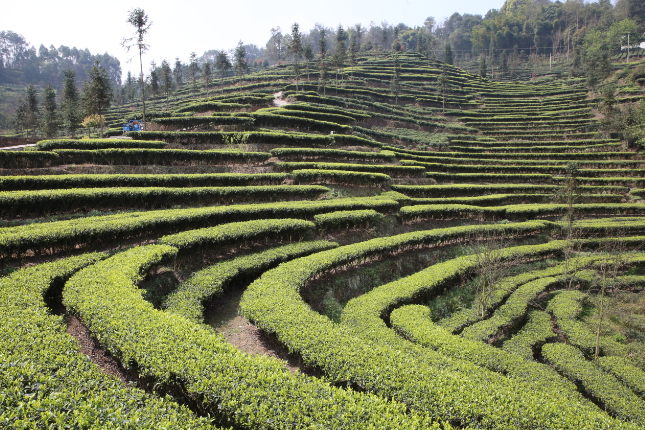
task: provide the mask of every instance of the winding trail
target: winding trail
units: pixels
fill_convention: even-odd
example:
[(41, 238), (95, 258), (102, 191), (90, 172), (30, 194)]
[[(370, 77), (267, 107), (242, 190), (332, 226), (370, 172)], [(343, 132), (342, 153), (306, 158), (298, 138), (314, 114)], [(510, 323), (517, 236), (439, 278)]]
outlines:
[(280, 107), (286, 105), (292, 104), (293, 103), (282, 99), (281, 97), (283, 93), (282, 91), (273, 94), (274, 98), (273, 102), (276, 107)]

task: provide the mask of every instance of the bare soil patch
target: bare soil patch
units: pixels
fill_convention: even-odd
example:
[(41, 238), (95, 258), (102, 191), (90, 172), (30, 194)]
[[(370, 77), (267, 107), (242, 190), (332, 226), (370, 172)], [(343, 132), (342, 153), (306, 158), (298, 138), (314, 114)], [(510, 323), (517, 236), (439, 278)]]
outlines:
[(267, 355), (283, 361), (291, 373), (302, 373), (312, 376), (321, 376), (321, 372), (306, 366), (298, 355), (289, 353), (286, 347), (278, 341), (252, 324), (249, 320), (238, 314), (239, 304), (245, 288), (237, 287), (225, 292), (205, 310), (205, 322), (216, 331), (222, 334), (229, 343), (244, 352), (254, 355)]
[(91, 333), (78, 317), (68, 314), (64, 317), (67, 325), (67, 333), (73, 336), (78, 342), (80, 346), (80, 351), (85, 355), (106, 374), (116, 378), (125, 383), (132, 384), (139, 384), (139, 376), (131, 372), (122, 365), (120, 361), (113, 357), (111, 353), (101, 346), (97, 339), (91, 335)]

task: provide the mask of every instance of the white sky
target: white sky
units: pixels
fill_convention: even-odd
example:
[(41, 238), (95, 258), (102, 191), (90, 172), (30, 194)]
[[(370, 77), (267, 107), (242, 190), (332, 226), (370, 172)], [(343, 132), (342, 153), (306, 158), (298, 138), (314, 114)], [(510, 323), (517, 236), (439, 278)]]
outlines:
[(0, 30), (11, 30), (24, 36), (27, 41), (37, 48), (43, 43), (46, 47), (65, 45), (81, 49), (88, 48), (93, 54), (106, 52), (120, 59), (124, 75), (130, 70), (138, 71), (138, 58), (128, 65), (127, 60), (135, 53), (127, 54), (120, 44), (121, 40), (132, 35), (134, 29), (126, 21), (128, 12), (135, 7), (143, 8), (153, 22), (148, 38), (150, 49), (144, 58), (144, 72), (153, 58), (159, 64), (165, 58), (172, 60), (177, 56), (185, 63), (193, 50), (199, 55), (210, 49), (232, 49), (241, 38), (246, 43), (263, 46), (270, 36), (270, 28), (279, 26), (287, 33), (292, 23), (298, 22), (302, 31), (308, 31), (317, 22), (333, 28), (342, 23), (345, 27), (358, 23), (369, 26), (371, 20), (378, 24), (385, 20), (392, 24), (404, 23), (410, 26), (421, 26), (427, 16), (434, 16), (439, 23), (455, 12), (484, 15), (491, 8), (501, 8), (505, 0), (457, 0), (449, 1), (427, 0), (317, 0), (245, 0), (203, 1), (180, 0), (171, 2), (143, 0), (127, 1), (26, 0), (5, 2), (1, 7)]

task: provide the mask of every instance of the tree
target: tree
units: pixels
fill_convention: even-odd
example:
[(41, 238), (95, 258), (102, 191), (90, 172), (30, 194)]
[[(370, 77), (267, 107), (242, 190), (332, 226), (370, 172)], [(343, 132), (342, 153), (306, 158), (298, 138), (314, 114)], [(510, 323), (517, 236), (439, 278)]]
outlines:
[(433, 17), (427, 17), (424, 22), (424, 26), (428, 31), (428, 32), (432, 33), (433, 30), (435, 25), (436, 25), (436, 19)]
[(394, 32), (394, 38), (391, 47), (392, 51), (397, 52), (399, 52), (403, 50), (403, 48), (401, 43), (399, 39), (399, 29), (395, 27)]
[(631, 19), (624, 19), (622, 21), (612, 24), (607, 33), (605, 41), (612, 52), (615, 52), (621, 49), (621, 47), (629, 44), (633, 44), (637, 45), (640, 40), (640, 35), (637, 23)]
[(615, 84), (603, 85), (601, 95), (602, 95), (599, 109), (604, 117), (601, 121), (602, 126), (605, 132), (611, 137), (611, 133), (620, 133), (623, 127), (621, 115), (622, 112), (617, 108), (617, 101), (615, 96), (616, 88)]
[(268, 42), (266, 47), (269, 54), (273, 59), (274, 64), (278, 65), (283, 55), (283, 37), (280, 27), (276, 27), (271, 29), (271, 36)]
[(645, 3), (641, 0), (627, 0), (627, 9), (629, 17), (636, 21), (640, 23), (642, 29), (645, 24)]
[(125, 93), (125, 97), (128, 102), (134, 102), (137, 90), (136, 87), (136, 83), (130, 71), (128, 71), (126, 79), (124, 86)]
[(300, 56), (303, 50), (302, 39), (302, 35), (299, 30), (299, 24), (295, 22), (292, 26), (291, 37), (291, 41), (288, 48), (289, 53), (294, 56), (294, 66), (293, 68), (296, 81), (296, 93), (298, 90), (298, 82), (300, 75), (299, 62)]
[(162, 84), (161, 86), (162, 90), (166, 97), (166, 103), (168, 107), (169, 97), (172, 91), (173, 86), (173, 82), (172, 71), (168, 60), (164, 59), (161, 64), (161, 80)]
[(143, 120), (144, 126), (146, 121), (145, 92), (145, 86), (142, 62), (142, 55), (149, 49), (149, 45), (145, 43), (145, 38), (152, 24), (149, 20), (148, 15), (140, 8), (135, 8), (129, 12), (127, 22), (136, 28), (135, 29), (134, 37), (123, 39), (122, 45), (129, 52), (130, 48), (137, 47), (139, 52), (140, 62), (140, 85), (142, 94), (143, 114)]
[(474, 244), (471, 249), (473, 258), (475, 263), (475, 272), (477, 281), (475, 285), (476, 291), (476, 300), (478, 307), (479, 315), (484, 318), (490, 306), (492, 300), (501, 293), (505, 292), (505, 287), (500, 281), (509, 275), (512, 268), (519, 264), (519, 258), (506, 253), (504, 249), (508, 247), (507, 238), (504, 231), (483, 230), (475, 235), (471, 240)]
[(336, 70), (336, 86), (338, 86), (338, 75), (340, 71), (344, 66), (346, 60), (347, 54), (345, 42), (347, 39), (347, 34), (343, 29), (342, 25), (339, 25), (336, 32), (335, 37), (335, 41), (336, 45), (333, 59)]
[(326, 31), (324, 28), (320, 28), (319, 51), (319, 88), (322, 88), (323, 91), (323, 95), (326, 95), (327, 69), (326, 60), (327, 45), (326, 42)]
[(34, 133), (38, 125), (39, 117), (39, 113), (37, 91), (35, 86), (30, 84), (27, 88), (25, 95), (19, 99), (13, 121), (16, 131), (19, 133), (26, 129), (27, 134)]
[(427, 49), (426, 44), (426, 39), (423, 32), (421, 31), (420, 31), (417, 37), (417, 42), (415, 50), (420, 54), (425, 56), (425, 53)]
[(487, 74), (487, 69), (486, 58), (483, 54), (480, 58), (480, 68), (479, 73), (482, 78), (486, 78)]
[(383, 50), (387, 50), (388, 31), (387, 30), (387, 23), (383, 23), (382, 31), (381, 34), (381, 38), (382, 46)]
[[(565, 179), (560, 188), (554, 196), (554, 201), (566, 204), (564, 219), (565, 225), (565, 235), (566, 245), (564, 249), (564, 255), (565, 259), (564, 264), (563, 274), (565, 281), (569, 279), (569, 287), (571, 287), (573, 282), (574, 276), (570, 276), (571, 257), (575, 253), (578, 242), (575, 236), (574, 224), (576, 216), (575, 205), (580, 197), (579, 184), (579, 169), (577, 163), (570, 162), (566, 164)], [(580, 268), (576, 264), (576, 270)]]
[(443, 112), (445, 113), (445, 104), (446, 94), (448, 90), (448, 85), (449, 83), (447, 73), (448, 66), (446, 62), (442, 64), (441, 74), (439, 75), (438, 82), (439, 90), (442, 97)]
[(236, 74), (239, 79), (248, 69), (248, 65), (246, 61), (246, 49), (243, 44), (242, 40), (240, 40), (235, 50), (234, 55), (234, 67)]
[(307, 79), (309, 82), (309, 63), (314, 60), (315, 56), (314, 55), (313, 49), (310, 44), (307, 44), (304, 48), (304, 52), (303, 54), (306, 61), (306, 65)]
[(401, 88), (400, 83), (400, 65), (398, 56), (395, 52), (394, 57), (393, 72), (392, 79), (390, 87), (392, 93), (395, 97), (395, 104), (399, 105), (398, 104), (398, 97), (400, 93)]
[(100, 122), (101, 138), (103, 137), (104, 121), (103, 114), (104, 110), (108, 109), (112, 100), (113, 94), (108, 73), (97, 60), (89, 73), (89, 79), (85, 81), (83, 88), (83, 102), (87, 115), (98, 114)]
[(506, 50), (503, 50), (500, 59), (500, 70), (503, 74), (508, 72), (508, 56)]
[(190, 53), (189, 72), (193, 86), (193, 92), (197, 91), (196, 90), (196, 85), (197, 75), (200, 71), (200, 67), (197, 61), (197, 54), (194, 52)]
[[(607, 305), (606, 301), (608, 290), (610, 286), (616, 291), (620, 288), (619, 281), (619, 275), (624, 269), (628, 267), (633, 259), (633, 254), (628, 251), (626, 242), (621, 239), (627, 235), (623, 232), (619, 231), (612, 235), (617, 239), (604, 241), (601, 250), (600, 258), (596, 264), (597, 269), (594, 281), (595, 286), (599, 292), (599, 296), (598, 321), (596, 327), (596, 333), (594, 355), (594, 361), (597, 362), (600, 352), (600, 341), (603, 323), (607, 309)], [(607, 237), (612, 234), (608, 231)]]
[(645, 100), (641, 99), (641, 100), (636, 107), (628, 110), (625, 114), (623, 120), (623, 136), (627, 142), (628, 148), (633, 146), (636, 143), (645, 138)]
[[(215, 63), (215, 67), (218, 71), (221, 79), (223, 80), (226, 75), (226, 73), (232, 66), (229, 59), (226, 51), (222, 50), (217, 52)], [(222, 90), (223, 92), (223, 85)]]
[(72, 138), (76, 138), (76, 132), (83, 117), (81, 111), (80, 106), (79, 93), (75, 81), (75, 72), (70, 69), (63, 72), (64, 78), (62, 101), (61, 105), (64, 123), (65, 127), (70, 134)]
[(26, 97), (19, 98), (15, 113), (12, 122), (15, 130), (17, 134), (21, 134), (26, 129), (27, 107)]
[(50, 138), (54, 137), (60, 123), (58, 109), (56, 101), (56, 93), (51, 84), (47, 84), (43, 92), (43, 112), (41, 120), (41, 128), (46, 138)]
[[(152, 93), (154, 97), (158, 96), (160, 88), (160, 81), (159, 74), (156, 69), (157, 67), (154, 59), (151, 63), (150, 76), (150, 88)], [(153, 109), (154, 107), (154, 99), (153, 100)]]
[(88, 138), (92, 137), (91, 136), (92, 129), (96, 128), (100, 126), (102, 122), (102, 118), (98, 115), (97, 114), (93, 114), (88, 116), (83, 120), (82, 126), (88, 129)]
[(356, 45), (358, 46), (357, 52), (360, 49), (362, 36), (364, 35), (366, 29), (359, 23), (354, 25), (354, 37), (356, 41)]
[(203, 78), (204, 86), (206, 90), (207, 96), (208, 98), (209, 91), (209, 87), (212, 81), (212, 75), (211, 66), (209, 62), (206, 62), (204, 66), (203, 74)]
[[(353, 36), (350, 41), (349, 50), (349, 61), (350, 65), (352, 68), (356, 66), (357, 62), (357, 57), (359, 50), (359, 45), (357, 36)], [(350, 76), (351, 78), (351, 74), (350, 72)]]
[(19, 128), (27, 130), (27, 135), (35, 132), (38, 125), (40, 113), (38, 104), (39, 104), (36, 87), (31, 83), (27, 88), (25, 96), (16, 114), (16, 120), (19, 124)]
[(453, 56), (450, 43), (446, 42), (444, 46), (444, 63), (446, 63), (452, 65), (453, 63)]
[(183, 75), (182, 64), (178, 57), (177, 57), (175, 61), (174, 69), (173, 70), (173, 75), (178, 89), (180, 87), (183, 82)]

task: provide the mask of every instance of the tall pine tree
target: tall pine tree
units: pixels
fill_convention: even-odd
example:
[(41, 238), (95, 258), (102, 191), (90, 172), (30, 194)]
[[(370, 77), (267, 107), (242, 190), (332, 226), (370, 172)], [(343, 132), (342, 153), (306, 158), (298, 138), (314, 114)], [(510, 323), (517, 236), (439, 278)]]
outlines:
[(76, 131), (79, 128), (82, 121), (82, 115), (79, 94), (75, 81), (75, 73), (72, 69), (63, 71), (64, 79), (63, 86), (62, 105), (61, 105), (63, 116), (64, 126), (71, 135), (72, 138), (76, 138)]
[(210, 63), (207, 61), (204, 66), (203, 73), (203, 81), (207, 96), (208, 98), (209, 92), (209, 88), (212, 81), (212, 71)]
[(179, 88), (183, 82), (183, 66), (179, 58), (176, 58), (174, 67), (173, 71), (173, 75), (177, 86), (177, 88)]
[(234, 55), (234, 69), (238, 78), (241, 78), (248, 69), (248, 65), (246, 61), (246, 49), (244, 45), (242, 40), (240, 40), (235, 50)]
[(36, 87), (32, 84), (30, 84), (27, 89), (25, 97), (25, 105), (24, 126), (29, 136), (30, 130), (34, 135), (38, 126), (39, 118), (40, 114), (38, 96)]
[(341, 75), (342, 80), (342, 70), (344, 67), (347, 56), (347, 49), (345, 43), (347, 39), (347, 34), (341, 25), (339, 25), (335, 37), (335, 51), (333, 59), (336, 70), (336, 85), (338, 88), (338, 78), (339, 72)]
[[(226, 73), (232, 66), (229, 59), (226, 51), (222, 50), (217, 53), (215, 63), (215, 67), (218, 71), (222, 81), (226, 75)], [(223, 81), (222, 83), (222, 93), (223, 91)]]
[(450, 43), (446, 41), (444, 48), (444, 63), (451, 65), (453, 64), (453, 56)]
[(193, 92), (195, 92), (197, 88), (197, 75), (200, 71), (200, 67), (197, 61), (197, 54), (194, 52), (190, 53), (189, 72), (191, 79), (193, 88)]
[(140, 86), (142, 95), (143, 115), (143, 120), (144, 126), (146, 121), (145, 90), (145, 86), (142, 61), (142, 55), (149, 49), (149, 45), (145, 43), (145, 38), (152, 24), (149, 20), (148, 16), (142, 8), (135, 8), (129, 12), (128, 18), (126, 22), (135, 27), (135, 33), (134, 37), (123, 39), (122, 44), (128, 51), (133, 47), (137, 47), (139, 52), (140, 64)]
[(97, 114), (100, 122), (100, 132), (101, 138), (103, 137), (104, 121), (103, 112), (109, 108), (112, 100), (113, 95), (109, 75), (106, 69), (102, 67), (99, 61), (96, 61), (89, 73), (89, 78), (85, 83), (83, 89), (83, 102), (87, 116)]
[(480, 68), (479, 73), (482, 78), (486, 78), (487, 76), (487, 66), (486, 59), (485, 55), (481, 55), (480, 60)]
[[(151, 62), (150, 77), (150, 87), (153, 97), (158, 96), (160, 88), (160, 80), (159, 75), (155, 61), (154, 60)], [(154, 98), (153, 100), (153, 110), (154, 108)]]
[(293, 23), (291, 31), (291, 40), (288, 49), (289, 53), (294, 56), (294, 60), (293, 69), (296, 82), (296, 91), (298, 91), (298, 83), (300, 75), (299, 61), (302, 54), (303, 49), (302, 40), (302, 35), (299, 29), (299, 23)]
[(327, 53), (326, 30), (322, 27), (320, 31), (319, 48), (319, 90), (321, 87), (324, 95), (326, 95), (327, 73), (326, 55)]
[(314, 60), (315, 56), (312, 48), (310, 44), (308, 44), (304, 47), (304, 51), (303, 54), (306, 61), (307, 82), (308, 80), (309, 82), (309, 68), (310, 64), (309, 63)]
[(51, 138), (55, 136), (60, 123), (59, 118), (59, 114), (56, 99), (57, 95), (51, 84), (47, 84), (43, 92), (43, 113), (41, 119), (41, 130), (46, 138)]
[(173, 81), (172, 70), (168, 61), (168, 60), (164, 59), (161, 64), (161, 88), (166, 98), (166, 106), (168, 106), (170, 94), (172, 93), (173, 85)]
[(400, 64), (397, 52), (394, 56), (393, 72), (392, 79), (390, 87), (392, 93), (395, 97), (395, 104), (399, 105), (398, 104), (398, 97), (400, 93), (401, 89), (400, 80)]

